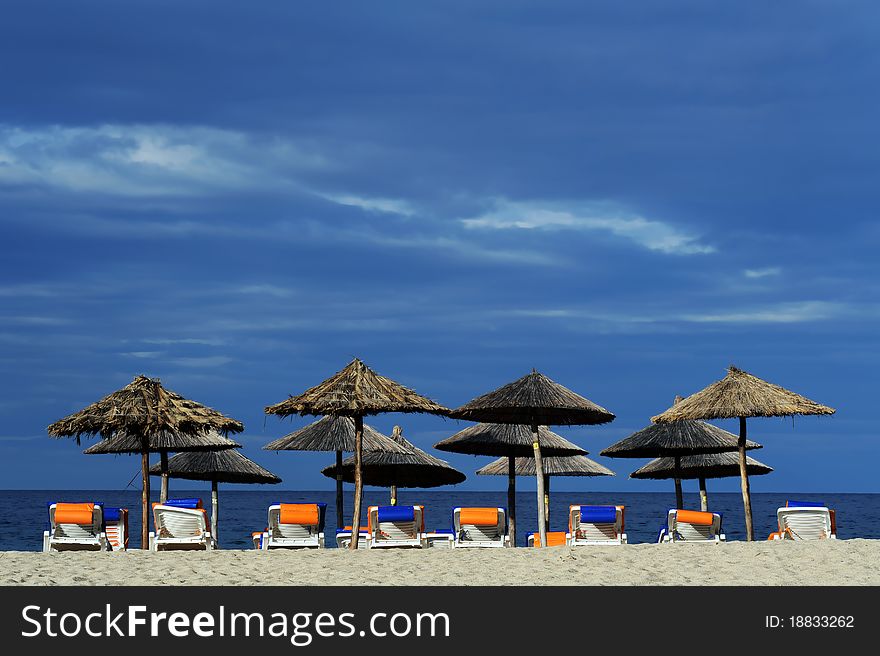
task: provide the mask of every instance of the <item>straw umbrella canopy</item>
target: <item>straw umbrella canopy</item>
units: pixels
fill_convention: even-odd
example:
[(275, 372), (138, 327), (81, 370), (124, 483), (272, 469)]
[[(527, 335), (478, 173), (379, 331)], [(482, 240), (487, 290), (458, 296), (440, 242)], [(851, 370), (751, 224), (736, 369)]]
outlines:
[(177, 450), (177, 444), (191, 445), (193, 438), (204, 437), (209, 431), (217, 431), (223, 434), (242, 432), (244, 427), (242, 423), (163, 387), (158, 379), (138, 375), (131, 383), (83, 409), (52, 424), (46, 429), (51, 437), (73, 437), (79, 442), (81, 436), (100, 435), (106, 439), (121, 434), (140, 439), (139, 452), (142, 456), (142, 549), (148, 549), (149, 510), (150, 496), (149, 465), (150, 439), (158, 439), (163, 447), (160, 451), (163, 464), (167, 466), (167, 452)]
[[(391, 439), (401, 447), (401, 452), (365, 451), (362, 460), (362, 481), (367, 485), (391, 488), (391, 505), (397, 505), (397, 488), (429, 488), (461, 483), (466, 479), (466, 475), (455, 469), (447, 462), (437, 458), (420, 449), (403, 437), (400, 427), (395, 425)], [(354, 482), (355, 463), (353, 457), (349, 457), (341, 465), (331, 465), (322, 470), (322, 474), (330, 478), (340, 476), (347, 482)]]
[(531, 427), (533, 454), (536, 465), (538, 527), (542, 546), (547, 544), (544, 511), (544, 482), (539, 430), (540, 425), (590, 425), (608, 423), (615, 418), (613, 413), (534, 370), (530, 374), (481, 396), (454, 410), (450, 415), (455, 418), (481, 422), (524, 425)]
[[(211, 481), (212, 507), (211, 525), (213, 538), (218, 541), (218, 527), (219, 505), (218, 485), (220, 482), (242, 484), (277, 484), (283, 480), (242, 454), (236, 449), (228, 449), (223, 451), (214, 452), (198, 451), (177, 454), (168, 460), (168, 477), (189, 480)], [(150, 474), (155, 476), (163, 474), (158, 464), (151, 467)]]
[[(686, 420), (659, 424), (652, 424), (602, 450), (599, 455), (615, 458), (649, 458), (668, 457), (672, 459), (674, 470), (684, 456), (688, 456), (736, 451), (738, 442), (737, 436), (716, 426), (700, 421)], [(681, 484), (682, 477), (673, 475), (675, 482), (676, 504), (680, 509), (683, 505), (683, 496)], [(748, 442), (747, 449), (761, 448), (758, 443)], [(681, 397), (677, 396), (675, 400), (676, 404), (681, 402)]]
[[(549, 531), (549, 521), (550, 509), (549, 504), (550, 478), (554, 476), (615, 476), (614, 472), (584, 455), (575, 455), (571, 456), (550, 456), (543, 459), (545, 483), (545, 521)], [(511, 471), (509, 458), (502, 457), (476, 471), (476, 475), (485, 475), (510, 476)], [(535, 462), (533, 457), (520, 457), (514, 459), (513, 476), (536, 476)]]
[(747, 538), (750, 542), (754, 537), (746, 454), (747, 431), (746, 418), (751, 417), (764, 417), (806, 415), (830, 415), (835, 413), (835, 409), (820, 404), (805, 397), (752, 375), (731, 365), (725, 377), (683, 400), (659, 415), (652, 418), (653, 422), (664, 423), (686, 419), (711, 419), (738, 418), (740, 427), (737, 448), (739, 455), (741, 483)]
[(364, 416), (387, 412), (424, 413), (448, 415), (448, 409), (384, 376), (378, 375), (357, 358), (343, 369), (318, 385), (307, 390), (302, 394), (265, 408), (265, 413), (283, 416), (298, 415), (326, 415), (347, 416), (355, 421), (355, 483), (353, 531), (350, 549), (357, 549), (363, 486), (361, 471), (363, 451)]
[[(715, 478), (736, 477), (740, 476), (739, 461), (737, 452), (727, 452), (712, 454), (704, 454), (682, 457), (676, 469), (675, 459), (671, 457), (657, 458), (630, 474), (630, 478), (660, 480), (671, 478), (686, 479), (698, 479), (700, 483), (701, 510), (708, 511), (708, 497), (706, 489), (706, 479)], [(772, 468), (750, 457), (747, 457), (747, 470), (750, 476), (765, 475), (773, 472)]]
[[(434, 445), (437, 450), (473, 455), (500, 456), (508, 460), (508, 508), (511, 539), (515, 545), (516, 535), (515, 458), (530, 458), (534, 463), (534, 437), (530, 427), (519, 424), (503, 424), (481, 423), (466, 428)], [(542, 456), (572, 456), (587, 454), (585, 450), (555, 433), (545, 426), (538, 426), (538, 441)]]
[[(349, 416), (327, 416), (267, 444), (262, 448), (266, 450), (328, 451), (336, 453), (336, 467), (342, 469), (342, 452), (354, 452), (356, 447), (355, 423)], [(363, 447), (365, 451), (381, 451), (402, 452), (406, 450), (365, 423), (363, 435)], [(343, 515), (343, 480), (341, 476), (336, 478), (336, 500), (337, 526), (341, 528), (344, 524)]]

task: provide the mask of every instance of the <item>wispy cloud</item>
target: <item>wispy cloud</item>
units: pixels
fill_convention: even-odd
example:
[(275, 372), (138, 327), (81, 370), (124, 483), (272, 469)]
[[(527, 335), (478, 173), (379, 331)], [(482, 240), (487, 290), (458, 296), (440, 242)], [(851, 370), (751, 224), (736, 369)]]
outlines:
[(564, 230), (603, 231), (635, 243), (652, 251), (678, 255), (706, 254), (715, 252), (715, 248), (700, 241), (697, 235), (690, 234), (672, 224), (642, 217), (605, 203), (574, 203), (563, 206), (558, 202), (516, 201), (500, 198), (494, 200), (492, 209), (478, 216), (460, 220), (467, 228), (501, 230)]
[(853, 310), (851, 306), (839, 303), (822, 301), (806, 301), (804, 302), (782, 303), (754, 308), (746, 308), (727, 311), (688, 314), (682, 315), (681, 319), (689, 322), (704, 323), (799, 323), (829, 320), (852, 314)]
[(417, 212), (409, 201), (401, 199), (374, 197), (365, 197), (352, 195), (322, 194), (318, 194), (322, 197), (338, 204), (360, 208), (366, 211), (373, 212), (390, 213), (408, 217), (412, 216)]
[(768, 268), (754, 269), (746, 269), (742, 272), (746, 278), (753, 279), (758, 279), (780, 275), (782, 270), (780, 267), (766, 267)]

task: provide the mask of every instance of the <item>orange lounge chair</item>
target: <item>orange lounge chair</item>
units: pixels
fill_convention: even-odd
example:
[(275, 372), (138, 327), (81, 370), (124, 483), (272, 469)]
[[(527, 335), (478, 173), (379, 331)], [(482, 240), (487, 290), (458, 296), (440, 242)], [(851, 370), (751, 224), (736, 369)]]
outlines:
[(101, 504), (91, 503), (48, 503), (49, 529), (43, 532), (43, 552), (56, 551), (81, 550), (106, 551), (110, 549), (104, 529), (103, 508)]

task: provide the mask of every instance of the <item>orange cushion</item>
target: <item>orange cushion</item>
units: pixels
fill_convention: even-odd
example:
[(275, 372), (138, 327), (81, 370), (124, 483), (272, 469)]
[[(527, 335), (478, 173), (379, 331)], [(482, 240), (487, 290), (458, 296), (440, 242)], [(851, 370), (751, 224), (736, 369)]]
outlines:
[[(547, 547), (558, 546), (566, 546), (566, 533), (561, 531), (547, 532)], [(539, 533), (535, 533), (533, 537), (533, 547), (540, 547), (541, 545), (540, 537)]]
[(94, 503), (57, 503), (54, 516), (56, 524), (60, 523), (71, 524), (89, 525), (93, 523), (93, 519)]
[(677, 510), (676, 516), (678, 522), (704, 526), (709, 526), (713, 524), (714, 518), (714, 513), (688, 510)]
[(476, 508), (461, 508), (459, 516), (460, 524), (465, 525), (465, 524), (477, 526), (494, 526), (498, 524), (499, 518), (499, 512), (497, 508)]
[(319, 509), (317, 504), (280, 504), (280, 523), (285, 524), (317, 525), (319, 522)]

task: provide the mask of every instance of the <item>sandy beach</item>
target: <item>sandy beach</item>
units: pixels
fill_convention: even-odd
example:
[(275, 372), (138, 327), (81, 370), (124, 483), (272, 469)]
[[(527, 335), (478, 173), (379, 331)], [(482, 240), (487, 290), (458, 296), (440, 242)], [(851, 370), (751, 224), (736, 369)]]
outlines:
[(550, 548), (546, 549), (365, 550), (352, 553), (343, 550), (287, 551), (140, 552), (74, 553), (0, 552), (0, 585), (224, 585), (237, 586), (284, 585), (621, 585), (880, 585), (880, 540), (853, 539), (802, 543), (734, 542), (718, 545), (692, 544), (659, 545), (642, 544), (613, 547)]

